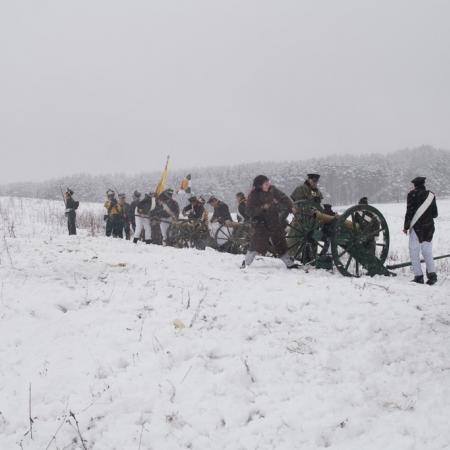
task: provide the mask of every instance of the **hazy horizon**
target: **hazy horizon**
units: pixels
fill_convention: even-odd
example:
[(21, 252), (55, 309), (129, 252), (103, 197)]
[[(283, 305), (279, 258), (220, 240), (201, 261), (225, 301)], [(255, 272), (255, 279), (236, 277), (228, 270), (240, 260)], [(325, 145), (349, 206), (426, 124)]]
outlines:
[(237, 164), (260, 161), (304, 160), (309, 158), (345, 154), (387, 153), (428, 143), (438, 148), (450, 148), (450, 28), (447, 23), (450, 12), (450, 2), (413, 0), (362, 2), (355, 0), (332, 1), (262, 0), (236, 1), (197, 0), (189, 2), (138, 0), (81, 0), (74, 2), (24, 0), (20, 2), (3, 2), (0, 6), (0, 184), (22, 181), (39, 181), (76, 174), (133, 173), (161, 171), (167, 154), (171, 154), (171, 169)]

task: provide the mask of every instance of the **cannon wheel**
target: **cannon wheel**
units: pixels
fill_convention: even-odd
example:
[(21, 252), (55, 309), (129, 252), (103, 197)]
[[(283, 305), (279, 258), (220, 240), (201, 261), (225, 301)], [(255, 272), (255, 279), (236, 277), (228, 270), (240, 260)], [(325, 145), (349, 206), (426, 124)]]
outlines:
[(250, 241), (250, 231), (247, 224), (239, 224), (235, 223), (232, 227), (225, 224), (221, 225), (217, 230), (215, 234), (214, 239), (219, 250), (234, 254), (243, 254), (247, 251)]
[(177, 248), (195, 248), (201, 250), (205, 250), (209, 233), (207, 229), (200, 224), (197, 224), (189, 220), (182, 219), (170, 225), (168, 229), (168, 240), (171, 244), (173, 246)]
[(286, 227), (286, 238), (289, 254), (303, 264), (309, 264), (314, 265), (317, 258), (318, 250), (324, 249), (324, 243), (320, 241), (321, 231), (322, 224), (316, 219), (315, 211), (323, 212), (324, 211), (320, 204), (309, 201), (296, 202), (297, 211), (293, 219)]
[(359, 277), (362, 275), (367, 275), (371, 276), (380, 274), (390, 275), (384, 265), (388, 255), (390, 242), (388, 225), (384, 217), (379, 210), (369, 205), (357, 205), (346, 210), (343, 214), (339, 216), (335, 224), (334, 234), (331, 240), (331, 247), (334, 264), (342, 275), (352, 277)]
[(183, 224), (176, 222), (172, 222), (169, 226), (167, 232), (167, 241), (169, 245), (178, 248), (190, 248), (190, 241), (188, 233), (184, 229)]
[(209, 230), (207, 224), (203, 222), (195, 222), (191, 221), (191, 225), (192, 229), (191, 228), (190, 242), (192, 247), (201, 250), (205, 250), (206, 247), (210, 238)]

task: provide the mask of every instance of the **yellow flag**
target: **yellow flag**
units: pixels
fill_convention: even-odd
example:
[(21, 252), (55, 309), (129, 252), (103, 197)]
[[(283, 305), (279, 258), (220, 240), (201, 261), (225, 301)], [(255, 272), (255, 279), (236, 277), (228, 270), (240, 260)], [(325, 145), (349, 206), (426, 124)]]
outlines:
[(165, 190), (165, 186), (167, 181), (168, 175), (168, 167), (170, 156), (168, 156), (167, 159), (165, 167), (161, 175), (160, 181), (159, 182), (156, 187), (155, 191), (157, 195), (159, 195)]

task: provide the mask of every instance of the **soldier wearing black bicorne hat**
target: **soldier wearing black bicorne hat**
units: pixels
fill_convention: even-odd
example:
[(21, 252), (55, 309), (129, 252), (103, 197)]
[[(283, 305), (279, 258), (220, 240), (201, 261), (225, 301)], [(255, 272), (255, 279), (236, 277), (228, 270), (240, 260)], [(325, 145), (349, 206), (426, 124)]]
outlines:
[(412, 180), (414, 187), (408, 194), (407, 199), (407, 209), (405, 217), (403, 233), (409, 234), (409, 248), (414, 276), (413, 281), (420, 284), (424, 284), (424, 278), (420, 260), (421, 260), (421, 253), (426, 261), (427, 285), (434, 285), (437, 281), (437, 277), (433, 258), (432, 245), (432, 241), (435, 229), (434, 223), (434, 219), (438, 217), (438, 212), (435, 194), (425, 188), (425, 177), (417, 177)]
[(294, 202), (303, 201), (312, 201), (316, 203), (321, 204), (323, 198), (322, 194), (318, 188), (318, 184), (320, 177), (320, 175), (316, 173), (307, 174), (307, 178), (304, 183), (296, 188), (291, 195), (291, 197)]
[(76, 235), (76, 211), (79, 206), (79, 202), (73, 199), (74, 191), (68, 188), (64, 194), (65, 214), (67, 218), (69, 235)]

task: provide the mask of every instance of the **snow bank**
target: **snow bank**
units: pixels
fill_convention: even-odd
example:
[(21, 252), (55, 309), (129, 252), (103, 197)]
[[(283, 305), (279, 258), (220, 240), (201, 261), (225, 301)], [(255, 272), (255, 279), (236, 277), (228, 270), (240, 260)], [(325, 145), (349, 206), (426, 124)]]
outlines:
[[(77, 449), (84, 448), (100, 450), (157, 449), (307, 449), (378, 450), (429, 449), (450, 448), (448, 421), (450, 414), (450, 311), (446, 273), (435, 287), (410, 285), (407, 271), (395, 278), (384, 277), (349, 279), (322, 271), (288, 272), (278, 260), (263, 258), (245, 273), (237, 269), (242, 258), (207, 250), (203, 252), (131, 244), (125, 241), (90, 236), (87, 229), (74, 238), (65, 235), (64, 223), (49, 220), (50, 215), (40, 216), (46, 204), (34, 211), (26, 201), (0, 200), (2, 214), (0, 276), (0, 449)], [(402, 213), (397, 205), (381, 206), (391, 225), (394, 250), (402, 260), (408, 244), (400, 234)], [(448, 244), (450, 203), (441, 206), (438, 245)], [(16, 220), (15, 238), (9, 236), (5, 212)], [(29, 387), (31, 383), (32, 440), (29, 431)]]

